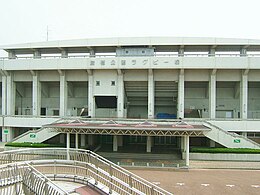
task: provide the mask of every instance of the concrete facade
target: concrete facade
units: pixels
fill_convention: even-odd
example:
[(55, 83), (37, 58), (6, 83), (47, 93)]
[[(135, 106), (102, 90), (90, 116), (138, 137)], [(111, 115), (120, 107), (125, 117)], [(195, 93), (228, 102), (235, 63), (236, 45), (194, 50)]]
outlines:
[[(1, 78), (2, 84), (0, 125), (2, 126), (2, 141), (11, 141), (14, 136), (14, 128), (25, 128), (29, 129), (36, 128), (64, 117), (70, 117), (89, 116), (93, 118), (119, 118), (158, 119), (166, 116), (172, 118), (196, 118), (196, 120), (208, 120), (226, 131), (259, 133), (260, 115), (260, 52), (260, 40), (204, 38), (186, 38), (156, 37), (154, 38), (141, 38), (95, 39), (60, 41), (12, 45), (3, 47), (10, 57), (0, 59)], [(152, 152), (152, 138), (148, 136), (146, 152)], [(114, 137), (113, 150), (117, 151), (119, 143), (122, 138)], [(243, 123), (242, 127), (238, 125), (230, 126), (234, 120)], [(80, 144), (85, 145), (85, 137), (80, 137)], [(75, 141), (79, 146), (79, 137)], [(4, 135), (7, 128), (8, 134)]]

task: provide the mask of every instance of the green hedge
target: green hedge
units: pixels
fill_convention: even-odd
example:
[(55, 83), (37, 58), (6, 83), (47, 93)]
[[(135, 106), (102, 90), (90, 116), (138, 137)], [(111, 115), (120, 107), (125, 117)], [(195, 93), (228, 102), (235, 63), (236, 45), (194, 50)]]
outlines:
[(259, 153), (260, 155), (260, 149), (241, 148), (191, 148), (190, 152), (195, 153), (239, 153), (244, 154), (249, 153), (249, 154), (251, 153), (255, 154)]
[(52, 144), (36, 143), (25, 142), (23, 143), (9, 143), (5, 144), (5, 146), (14, 147), (28, 147), (37, 148), (52, 147), (65, 147), (65, 145), (63, 144)]

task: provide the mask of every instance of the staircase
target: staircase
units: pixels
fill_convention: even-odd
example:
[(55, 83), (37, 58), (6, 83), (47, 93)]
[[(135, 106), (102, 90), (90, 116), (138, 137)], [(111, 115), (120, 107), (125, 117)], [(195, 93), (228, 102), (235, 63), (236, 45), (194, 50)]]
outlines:
[(28, 131), (13, 139), (12, 142), (17, 142), (21, 143), (26, 142), (41, 143), (59, 134), (59, 132), (54, 132), (49, 128), (41, 128), (37, 130), (32, 130)]
[(235, 133), (230, 133), (222, 129), (217, 126), (209, 122), (211, 121), (207, 121), (203, 124), (212, 130), (204, 133), (205, 136), (214, 141), (228, 148), (247, 148), (258, 149), (260, 148), (260, 144), (257, 143), (243, 136), (239, 135)]

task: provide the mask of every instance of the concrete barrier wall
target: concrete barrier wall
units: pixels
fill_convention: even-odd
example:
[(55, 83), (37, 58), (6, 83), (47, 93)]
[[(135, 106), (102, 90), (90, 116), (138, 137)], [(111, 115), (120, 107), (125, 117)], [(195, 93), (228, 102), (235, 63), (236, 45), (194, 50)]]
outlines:
[[(259, 161), (260, 163), (260, 154), (233, 154), (211, 153), (190, 153), (190, 160), (203, 160), (228, 161)], [(185, 153), (183, 153), (183, 157), (185, 158)]]

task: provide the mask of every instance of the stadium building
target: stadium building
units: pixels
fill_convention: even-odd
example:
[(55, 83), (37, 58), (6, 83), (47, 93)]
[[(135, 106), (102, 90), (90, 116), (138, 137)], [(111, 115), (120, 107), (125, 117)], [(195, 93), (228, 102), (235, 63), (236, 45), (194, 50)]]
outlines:
[(0, 59), (1, 79), (1, 109), (0, 124), (2, 128), (2, 142), (39, 142), (66, 143), (68, 147), (100, 147), (105, 146), (107, 150), (116, 151), (135, 151), (135, 147), (143, 153), (185, 152), (186, 163), (188, 166), (189, 147), (196, 146), (216, 147), (221, 146), (235, 148), (259, 148), (260, 134), (260, 40), (212, 38), (138, 37), (134, 38), (108, 38), (53, 41), (2, 46), (2, 49), (8, 52), (8, 57)]

